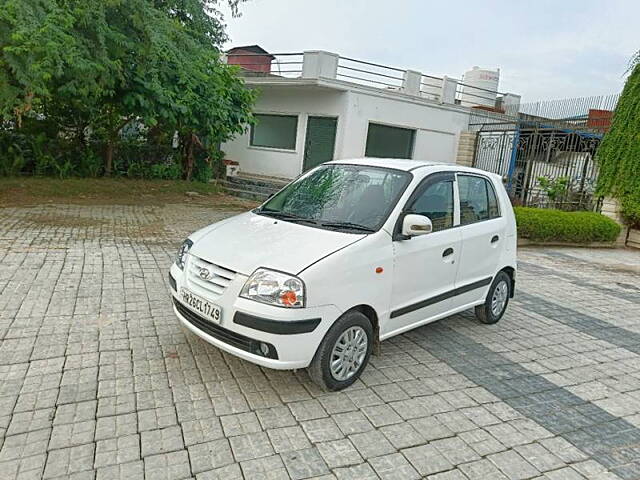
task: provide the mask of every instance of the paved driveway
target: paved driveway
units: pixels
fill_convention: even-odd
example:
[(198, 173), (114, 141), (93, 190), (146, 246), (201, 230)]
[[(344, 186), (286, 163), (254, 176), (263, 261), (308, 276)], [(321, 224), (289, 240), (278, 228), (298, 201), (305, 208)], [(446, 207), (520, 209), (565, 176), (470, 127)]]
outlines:
[(0, 478), (161, 479), (397, 478), (474, 479), (639, 479), (640, 473), (640, 253), (627, 251), (540, 249), (521, 250), (517, 297), (503, 320), (495, 326), (480, 325), (468, 314), (453, 317), (386, 341), (357, 384), (341, 393), (321, 394), (302, 370), (296, 373), (265, 370), (220, 352), (181, 328), (171, 312), (165, 276), (177, 246), (188, 232), (230, 214), (203, 207), (171, 206), (66, 206), (0, 208)]

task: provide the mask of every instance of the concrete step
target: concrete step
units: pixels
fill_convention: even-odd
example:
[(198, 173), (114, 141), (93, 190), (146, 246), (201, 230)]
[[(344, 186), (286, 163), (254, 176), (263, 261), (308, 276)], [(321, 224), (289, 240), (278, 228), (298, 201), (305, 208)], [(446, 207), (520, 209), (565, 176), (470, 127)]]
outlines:
[(270, 177), (244, 174), (240, 174), (234, 177), (227, 177), (226, 180), (233, 183), (245, 185), (249, 185), (268, 188), (274, 190), (279, 190), (291, 181), (290, 180), (277, 177)]
[(231, 180), (231, 176), (226, 179), (221, 181), (220, 183), (223, 187), (233, 189), (245, 190), (254, 192), (268, 196), (276, 193), (279, 189), (272, 186), (258, 185), (242, 182), (244, 181)]
[(242, 174), (232, 177), (227, 177), (219, 183), (228, 194), (252, 200), (263, 201), (277, 192), (287, 184), (290, 180), (274, 177), (268, 177), (253, 175)]
[(223, 189), (226, 194), (237, 197), (259, 202), (263, 202), (269, 198), (269, 195), (251, 190), (247, 190), (236, 188), (231, 187), (227, 185), (221, 184)]

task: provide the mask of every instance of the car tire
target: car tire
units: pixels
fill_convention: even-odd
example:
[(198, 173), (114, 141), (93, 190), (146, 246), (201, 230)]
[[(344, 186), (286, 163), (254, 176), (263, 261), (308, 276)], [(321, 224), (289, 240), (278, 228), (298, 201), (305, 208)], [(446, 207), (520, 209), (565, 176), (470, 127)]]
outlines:
[[(367, 364), (372, 351), (373, 341), (373, 327), (368, 317), (357, 311), (351, 311), (340, 317), (331, 327), (320, 344), (308, 369), (309, 374), (313, 382), (323, 389), (329, 391), (336, 391), (341, 390), (353, 384), (360, 376)], [(336, 356), (341, 348), (344, 352), (341, 359)]]
[(484, 304), (475, 307), (475, 313), (476, 317), (481, 323), (488, 324), (495, 324), (501, 319), (505, 312), (511, 295), (512, 283), (510, 276), (506, 272), (502, 271), (496, 275), (489, 290)]

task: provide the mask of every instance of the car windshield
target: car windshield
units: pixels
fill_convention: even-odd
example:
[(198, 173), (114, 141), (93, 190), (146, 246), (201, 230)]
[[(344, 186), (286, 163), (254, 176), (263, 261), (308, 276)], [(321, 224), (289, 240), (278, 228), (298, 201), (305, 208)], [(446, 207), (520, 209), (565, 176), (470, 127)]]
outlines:
[(343, 164), (331, 164), (318, 167), (289, 185), (260, 207), (255, 213), (279, 218), (283, 220), (330, 229), (367, 233), (375, 232), (380, 228), (410, 181), (411, 176), (408, 172), (378, 167)]

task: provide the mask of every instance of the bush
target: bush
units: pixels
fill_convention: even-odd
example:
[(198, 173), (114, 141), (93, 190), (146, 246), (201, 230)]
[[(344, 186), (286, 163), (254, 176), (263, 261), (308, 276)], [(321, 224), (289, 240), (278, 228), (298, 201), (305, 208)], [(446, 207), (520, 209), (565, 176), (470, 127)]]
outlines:
[(621, 213), (625, 220), (628, 225), (634, 228), (640, 228), (640, 192), (624, 196), (621, 200)]
[(557, 210), (520, 207), (514, 207), (519, 236), (533, 241), (552, 242), (584, 243), (601, 242), (614, 242), (622, 229), (615, 221), (601, 214), (593, 212), (566, 212)]

